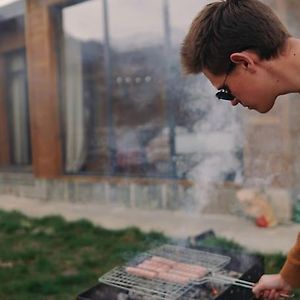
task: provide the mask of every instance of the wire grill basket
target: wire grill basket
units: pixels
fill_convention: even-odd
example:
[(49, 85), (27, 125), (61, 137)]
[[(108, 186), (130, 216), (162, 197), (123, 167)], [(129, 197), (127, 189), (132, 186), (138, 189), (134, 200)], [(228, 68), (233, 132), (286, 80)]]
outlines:
[[(193, 286), (193, 280), (187, 284), (179, 284), (165, 281), (158, 279), (147, 279), (127, 273), (124, 266), (120, 267), (117, 267), (113, 269), (99, 278), (99, 281), (109, 285), (125, 289), (134, 294), (138, 295), (144, 299), (177, 299), (190, 290)], [(215, 272), (225, 267), (230, 261), (230, 257), (198, 250), (182, 247), (170, 245), (164, 245), (136, 256), (133, 260), (128, 262), (127, 266), (135, 266), (143, 261), (152, 257), (153, 256), (158, 256), (170, 259), (179, 262), (195, 265), (199, 265), (205, 267), (211, 272)], [(200, 284), (198, 280), (196, 284)]]

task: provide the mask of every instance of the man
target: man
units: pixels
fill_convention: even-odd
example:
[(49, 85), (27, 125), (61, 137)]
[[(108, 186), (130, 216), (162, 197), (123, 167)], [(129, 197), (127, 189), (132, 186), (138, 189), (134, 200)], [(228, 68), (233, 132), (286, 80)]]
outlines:
[[(233, 106), (240, 104), (261, 113), (266, 113), (272, 108), (278, 96), (289, 93), (300, 92), (300, 39), (292, 37), (271, 9), (258, 0), (228, 0), (215, 2), (207, 5), (194, 20), (183, 42), (181, 52), (182, 64), (186, 73), (193, 74), (203, 73), (218, 90), (216, 97), (222, 100), (229, 100)], [(263, 275), (253, 290), (257, 297), (262, 296), (266, 299), (278, 299), (283, 294), (289, 293), (292, 288), (300, 287), (300, 234), (296, 243), (289, 253), (286, 262), (279, 274)]]

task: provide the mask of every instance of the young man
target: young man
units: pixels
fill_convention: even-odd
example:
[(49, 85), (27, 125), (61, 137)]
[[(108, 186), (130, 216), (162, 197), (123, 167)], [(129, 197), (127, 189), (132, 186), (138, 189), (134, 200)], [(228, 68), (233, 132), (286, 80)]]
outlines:
[[(222, 100), (229, 100), (233, 106), (240, 104), (261, 113), (266, 113), (272, 108), (278, 96), (290, 93), (300, 93), (300, 39), (293, 38), (271, 9), (258, 0), (229, 0), (214, 2), (207, 5), (194, 20), (187, 35), (184, 40), (181, 51), (182, 64), (186, 73), (194, 74), (203, 73), (218, 90), (216, 96)], [(300, 287), (300, 234), (296, 243), (289, 253), (285, 264), (279, 274), (263, 275), (253, 290), (257, 297), (262, 296), (266, 299), (278, 299), (280, 295), (290, 292), (292, 288)]]

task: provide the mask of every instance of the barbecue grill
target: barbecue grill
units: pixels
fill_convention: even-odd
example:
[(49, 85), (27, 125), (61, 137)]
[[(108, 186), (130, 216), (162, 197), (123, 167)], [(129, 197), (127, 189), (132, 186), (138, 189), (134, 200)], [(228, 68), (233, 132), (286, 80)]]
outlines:
[(216, 272), (220, 274), (241, 280), (256, 282), (263, 273), (263, 263), (260, 257), (237, 251), (225, 251), (221, 249), (200, 246), (196, 242), (200, 240), (204, 237), (200, 235), (193, 239), (193, 242), (189, 241), (188, 247), (180, 247), (172, 245), (164, 245), (136, 257), (132, 260), (128, 262), (127, 266), (135, 266), (154, 255), (171, 259), (183, 263), (194, 264), (198, 264), (208, 269), (210, 274), (201, 280), (188, 282), (187, 284), (178, 284), (157, 279), (147, 279), (129, 274), (125, 271), (126, 266), (117, 267), (99, 278), (100, 283), (79, 295), (76, 300), (100, 300), (104, 299), (119, 300), (143, 300), (148, 299), (159, 300), (163, 299), (170, 300), (180, 299), (181, 300), (191, 300), (195, 299), (202, 300), (241, 300), (254, 299), (251, 289), (233, 285), (229, 282), (216, 281), (213, 275)]
[[(158, 279), (153, 279), (151, 280), (128, 274), (125, 269), (125, 267), (117, 267), (100, 278), (99, 281), (103, 283), (125, 289), (146, 299), (155, 299), (159, 300), (168, 299), (177, 299), (184, 295), (193, 288), (194, 283), (192, 281), (187, 284), (180, 284), (172, 282), (168, 282)], [(164, 257), (179, 262), (194, 265), (198, 264), (206, 268), (212, 272), (220, 270), (230, 262), (230, 257), (192, 249), (170, 245), (164, 245), (138, 256), (127, 265), (131, 266), (135, 266), (144, 261), (154, 256)], [(201, 279), (197, 283), (197, 286), (213, 280), (209, 280), (209, 276)]]

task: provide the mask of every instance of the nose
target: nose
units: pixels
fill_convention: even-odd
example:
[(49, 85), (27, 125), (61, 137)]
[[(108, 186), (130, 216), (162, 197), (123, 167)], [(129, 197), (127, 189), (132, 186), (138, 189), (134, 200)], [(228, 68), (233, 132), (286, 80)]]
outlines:
[(232, 106), (236, 106), (239, 102), (239, 101), (236, 97), (235, 99), (231, 101)]

